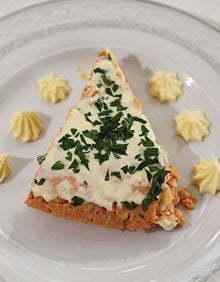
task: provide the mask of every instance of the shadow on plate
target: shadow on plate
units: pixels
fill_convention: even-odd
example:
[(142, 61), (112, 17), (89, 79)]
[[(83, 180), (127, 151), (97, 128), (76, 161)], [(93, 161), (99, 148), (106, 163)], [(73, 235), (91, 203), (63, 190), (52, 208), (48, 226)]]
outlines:
[(150, 69), (142, 67), (141, 63), (138, 58), (133, 55), (128, 55), (128, 56), (124, 58), (120, 61), (120, 65), (125, 75), (125, 76), (129, 83), (135, 96), (143, 103), (143, 107), (147, 102), (149, 97), (148, 92), (148, 87), (147, 83), (152, 75), (153, 75), (153, 73)]
[(9, 177), (5, 179), (3, 183), (5, 184), (13, 180), (17, 175), (18, 174), (27, 166), (34, 160), (30, 158), (23, 158), (12, 156), (10, 156), (9, 159), (9, 163), (11, 167), (11, 173)]

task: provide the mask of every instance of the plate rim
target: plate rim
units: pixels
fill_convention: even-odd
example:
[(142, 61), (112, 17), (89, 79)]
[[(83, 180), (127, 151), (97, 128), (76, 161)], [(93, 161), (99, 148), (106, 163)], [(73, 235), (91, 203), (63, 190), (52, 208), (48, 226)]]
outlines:
[[(155, 2), (152, 0), (128, 0), (126, 1), (135, 2), (140, 2), (151, 3), (152, 5), (159, 6), (175, 11), (190, 17), (208, 26), (216, 31), (220, 34), (220, 28), (218, 28), (215, 26), (210, 23), (212, 22), (207, 21), (203, 18), (198, 16), (182, 10), (179, 8), (170, 6), (169, 4), (159, 3), (160, 2)], [(47, 1), (39, 3), (32, 4), (28, 6), (24, 7), (20, 9), (9, 13), (5, 15), (0, 18), (0, 22), (11, 17), (13, 17), (17, 14), (22, 13), (26, 11), (31, 10), (34, 8), (41, 6), (47, 5), (51, 3), (65, 1), (63, 0), (47, 0)]]
[[(164, 32), (166, 31), (161, 32), (157, 29), (151, 30), (147, 25), (143, 26), (138, 23), (131, 25), (127, 21), (120, 23), (113, 23), (113, 21), (103, 20), (97, 22), (97, 18), (94, 22), (88, 21), (81, 22), (81, 24), (77, 24), (73, 22), (67, 23), (59, 23), (55, 25), (53, 23), (52, 27), (42, 28), (36, 30), (28, 33), (24, 35), (20, 35), (13, 40), (11, 40), (5, 44), (0, 45), (0, 60), (16, 49), (35, 40), (66, 30), (74, 30), (78, 28), (84, 27), (88, 27), (88, 22), (90, 27), (99, 27), (100, 25), (104, 25), (104, 21), (106, 27), (124, 27), (128, 29), (138, 30), (143, 32), (154, 33), (159, 36), (171, 41), (189, 50), (201, 58), (207, 63), (220, 75), (220, 61), (216, 62), (213, 56), (209, 53), (203, 50), (193, 42), (183, 39), (177, 35), (171, 36), (171, 32)], [(150, 5), (164, 9), (181, 15), (189, 18), (197, 23), (199, 23), (210, 29), (217, 34), (220, 35), (220, 29), (218, 29), (203, 19), (173, 7), (163, 4), (154, 2), (150, 0), (120, 0), (116, 1), (114, 0), (113, 3), (141, 3), (141, 5)], [(71, 2), (68, 0), (51, 0), (45, 2), (34, 4), (30, 6), (11, 13), (0, 19), (0, 25), (6, 20), (12, 19), (16, 16), (22, 15), (22, 13), (29, 12), (36, 9), (53, 4), (66, 3)], [(72, 0), (75, 1), (77, 4), (77, 0)], [(103, 2), (99, 0), (95, 0), (98, 1)]]

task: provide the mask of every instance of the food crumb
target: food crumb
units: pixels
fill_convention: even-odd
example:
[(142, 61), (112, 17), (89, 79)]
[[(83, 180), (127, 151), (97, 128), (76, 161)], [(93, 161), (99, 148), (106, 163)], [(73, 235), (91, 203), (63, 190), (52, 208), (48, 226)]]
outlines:
[(186, 188), (183, 189), (178, 192), (180, 199), (180, 204), (186, 208), (186, 209), (190, 210), (194, 209), (196, 201), (196, 199), (193, 195), (192, 196)]

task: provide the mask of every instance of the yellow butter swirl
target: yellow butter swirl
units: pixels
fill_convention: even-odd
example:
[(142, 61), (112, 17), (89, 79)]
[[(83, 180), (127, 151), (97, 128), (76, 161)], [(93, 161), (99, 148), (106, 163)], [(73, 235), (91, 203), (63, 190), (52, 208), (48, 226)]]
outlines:
[(33, 141), (37, 139), (44, 128), (44, 126), (41, 122), (41, 119), (39, 115), (34, 112), (28, 111), (19, 111), (21, 112), (17, 112), (11, 117), (10, 122), (10, 129), (9, 129), (15, 139), (18, 139), (24, 141), (24, 142)]
[(11, 155), (7, 153), (4, 154), (0, 154), (0, 183), (10, 175), (11, 169), (10, 164), (9, 166), (8, 157)]
[(68, 87), (66, 79), (57, 76), (53, 74), (51, 74), (46, 77), (38, 81), (39, 85), (39, 95), (45, 100), (51, 103), (56, 103), (61, 101), (64, 100), (69, 93), (70, 92), (70, 88)]
[(183, 138), (186, 142), (194, 140), (195, 141), (200, 141), (206, 136), (209, 134), (209, 129), (210, 123), (206, 118), (203, 112), (199, 111), (186, 109), (186, 110), (181, 113), (174, 118), (176, 125), (176, 129), (175, 133)]
[(208, 192), (214, 195), (215, 195), (218, 190), (220, 190), (220, 164), (217, 158), (212, 158), (210, 161), (205, 159), (201, 159), (198, 164), (193, 165), (193, 171), (194, 175), (191, 180), (191, 183), (194, 184), (199, 187), (200, 194), (201, 193), (203, 193)]
[(182, 82), (177, 78), (177, 74), (174, 72), (160, 70), (154, 74), (149, 81), (148, 85), (149, 87), (150, 94), (156, 98), (161, 102), (169, 101), (173, 102), (176, 101), (177, 97), (181, 95), (182, 95)]

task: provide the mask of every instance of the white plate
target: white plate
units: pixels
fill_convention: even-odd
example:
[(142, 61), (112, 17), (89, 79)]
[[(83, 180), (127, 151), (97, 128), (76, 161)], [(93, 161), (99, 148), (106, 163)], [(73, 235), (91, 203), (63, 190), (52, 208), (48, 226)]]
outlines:
[[(108, 2), (100, 0), (91, 1), (87, 0), (81, 1), (64, 0), (46, 3), (22, 11), (0, 21), (0, 107), (1, 129), (0, 152), (11, 152), (12, 175), (0, 187), (0, 278), (9, 281), (95, 281), (99, 282), (122, 281), (130, 282), (153, 281), (205, 281), (219, 278), (220, 260), (219, 217), (220, 211), (219, 194), (215, 197), (199, 195), (195, 187), (190, 187), (191, 191), (197, 196), (198, 202), (192, 212), (185, 212), (186, 222), (184, 227), (171, 232), (165, 232), (159, 229), (133, 233), (127, 231), (107, 230), (80, 223), (74, 223), (56, 218), (24, 206), (24, 201), (29, 191), (29, 185), (37, 166), (36, 156), (45, 152), (48, 145), (62, 123), (67, 112), (78, 101), (84, 82), (80, 77), (80, 72), (87, 72), (91, 66), (91, 61), (95, 59), (99, 50), (106, 46), (110, 47), (118, 59), (135, 93), (144, 105), (144, 110), (151, 122), (159, 142), (166, 146), (172, 163), (177, 167), (182, 177), (180, 184), (189, 187), (192, 165), (202, 158), (220, 157), (218, 143), (220, 131), (220, 86), (220, 36), (218, 32), (203, 22), (174, 10), (147, 2), (115, 0)], [(202, 143), (194, 142), (187, 144), (174, 134), (173, 116), (187, 108), (204, 111), (211, 122), (211, 133)], [(184, 93), (176, 103), (161, 104), (149, 95), (146, 84), (150, 76), (159, 68), (177, 72), (184, 85)], [(10, 116), (16, 111), (25, 109), (35, 111), (41, 114), (46, 129), (39, 140), (25, 144), (16, 140), (8, 133)], [(55, 105), (44, 102), (38, 95), (37, 80), (53, 72), (67, 78), (72, 89), (71, 95), (64, 101)]]

